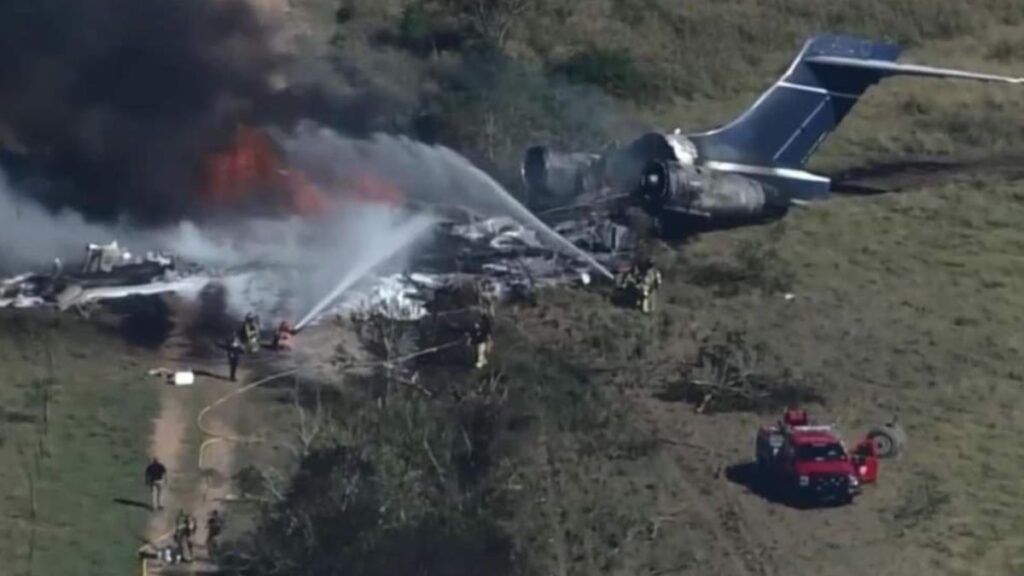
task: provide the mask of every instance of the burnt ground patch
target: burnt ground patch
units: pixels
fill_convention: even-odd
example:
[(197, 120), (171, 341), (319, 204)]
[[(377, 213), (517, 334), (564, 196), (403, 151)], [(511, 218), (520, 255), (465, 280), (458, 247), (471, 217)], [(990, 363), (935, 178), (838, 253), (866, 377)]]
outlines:
[(149, 349), (156, 349), (163, 345), (169, 338), (175, 325), (172, 316), (172, 311), (162, 296), (132, 296), (114, 300), (105, 303), (105, 307), (112, 313), (118, 317), (118, 332), (129, 344)]

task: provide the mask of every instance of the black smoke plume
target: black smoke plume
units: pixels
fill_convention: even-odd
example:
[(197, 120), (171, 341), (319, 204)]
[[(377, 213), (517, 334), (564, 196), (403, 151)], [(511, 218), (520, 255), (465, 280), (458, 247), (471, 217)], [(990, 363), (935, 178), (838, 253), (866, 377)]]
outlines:
[(278, 117), (301, 107), (273, 88), (272, 77), (282, 63), (269, 47), (268, 33), (248, 6), (239, 0), (3, 0), (0, 4), (0, 151), (9, 175), (22, 177), (17, 186), (51, 208), (70, 207), (93, 219), (113, 219), (126, 216), (142, 224), (176, 220), (196, 210), (195, 196), (202, 185), (202, 157), (210, 151), (230, 145), (237, 125), (289, 120)]

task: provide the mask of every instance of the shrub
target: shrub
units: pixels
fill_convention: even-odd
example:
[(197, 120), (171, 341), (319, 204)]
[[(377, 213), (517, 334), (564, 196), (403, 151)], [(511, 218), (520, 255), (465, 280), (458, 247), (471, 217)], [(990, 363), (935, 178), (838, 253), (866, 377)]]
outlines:
[(644, 99), (649, 95), (650, 87), (645, 77), (632, 57), (625, 51), (601, 48), (591, 48), (575, 54), (562, 64), (555, 67), (555, 72), (562, 75), (573, 83), (594, 85), (615, 96), (634, 99)]

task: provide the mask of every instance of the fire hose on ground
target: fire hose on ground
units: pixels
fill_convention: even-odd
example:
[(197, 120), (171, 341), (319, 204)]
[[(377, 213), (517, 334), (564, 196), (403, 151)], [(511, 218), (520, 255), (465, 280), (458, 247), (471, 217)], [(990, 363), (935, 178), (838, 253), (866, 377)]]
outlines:
[[(197, 466), (201, 473), (204, 469), (204, 456), (208, 446), (218, 443), (229, 443), (249, 444), (263, 442), (264, 438), (257, 436), (238, 436), (227, 434), (220, 434), (212, 430), (204, 420), (211, 411), (230, 400), (274, 381), (296, 374), (301, 368), (292, 368), (259, 379), (236, 390), (216, 400), (202, 409), (197, 416), (196, 426), (203, 434), (209, 437), (200, 444)], [(367, 368), (381, 366), (392, 367), (426, 355), (443, 351), (464, 344), (463, 338), (440, 345), (428, 348), (406, 355), (391, 359), (348, 366), (344, 367), (348, 369)], [(171, 530), (139, 548), (140, 555), (147, 548), (172, 536), (175, 532)], [(142, 576), (148, 576), (148, 557), (142, 556)], [(205, 502), (208, 490), (204, 486), (203, 501)]]

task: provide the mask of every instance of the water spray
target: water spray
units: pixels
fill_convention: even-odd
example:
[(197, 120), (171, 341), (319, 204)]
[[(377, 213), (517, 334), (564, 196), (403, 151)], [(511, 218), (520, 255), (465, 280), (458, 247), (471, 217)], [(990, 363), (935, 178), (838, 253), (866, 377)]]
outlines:
[(556, 232), (520, 203), (490, 176), (457, 152), (442, 146), (432, 146), (400, 136), (377, 134), (366, 140), (350, 138), (311, 122), (300, 123), (294, 134), (283, 134), (279, 137), (288, 155), (290, 164), (326, 182), (344, 182), (354, 174), (366, 172), (383, 176), (401, 190), (408, 199), (426, 204), (464, 207), (483, 215), (495, 216), (500, 215), (510, 216), (526, 227), (533, 229), (548, 246), (567, 256), (580, 260), (610, 280), (614, 276), (590, 255)]
[(423, 234), (437, 222), (435, 217), (421, 214), (412, 217), (393, 230), (382, 242), (372, 245), (371, 249), (363, 253), (359, 259), (346, 272), (332, 291), (323, 298), (296, 324), (294, 331), (298, 332), (320, 316), (326, 308), (336, 301), (339, 297), (376, 268)]
[(447, 148), (443, 148), (444, 153), (453, 156), (452, 161), (471, 173), (487, 186), (499, 203), (502, 210), (518, 220), (524, 225), (535, 229), (542, 237), (568, 255), (575, 256), (609, 279), (614, 279), (614, 275), (598, 262), (594, 257), (571, 242), (551, 228), (520, 203), (497, 182), (493, 178), (461, 156)]

